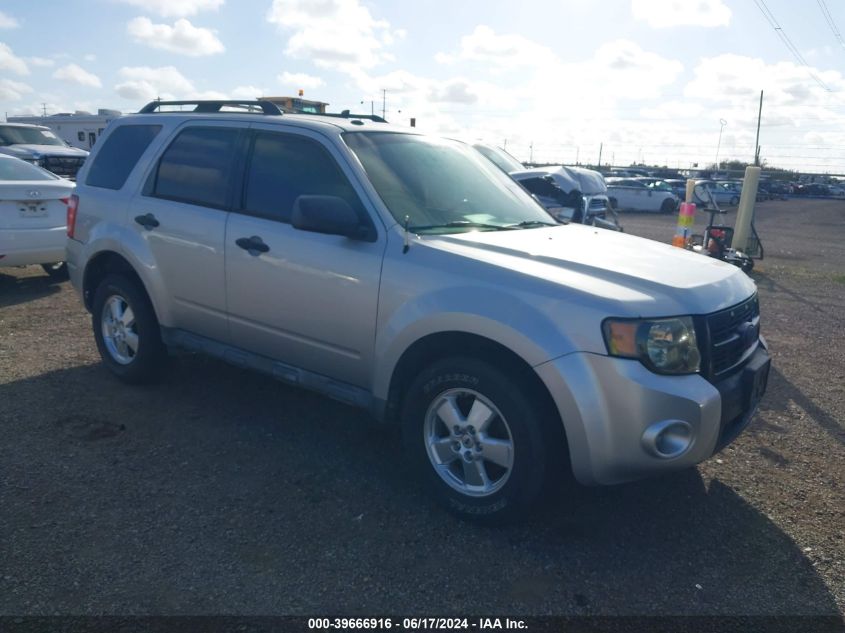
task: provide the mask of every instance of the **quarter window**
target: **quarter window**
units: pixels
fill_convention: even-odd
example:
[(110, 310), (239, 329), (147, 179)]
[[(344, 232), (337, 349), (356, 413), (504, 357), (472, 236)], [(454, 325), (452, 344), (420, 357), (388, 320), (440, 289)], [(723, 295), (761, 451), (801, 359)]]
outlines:
[(87, 176), (86, 184), (90, 186), (116, 190), (122, 188), (129, 175), (141, 156), (161, 129), (161, 125), (122, 125), (112, 132), (98, 152)]
[(351, 185), (329, 153), (318, 143), (309, 139), (292, 135), (273, 133), (258, 133), (255, 137), (247, 175), (244, 209), (247, 213), (288, 223), (291, 217), (294, 201), (301, 195), (323, 195), (340, 197), (347, 201), (363, 221), (369, 221), (360, 200)]
[(240, 130), (229, 128), (189, 128), (180, 133), (163, 154), (159, 162), (152, 192), (154, 196), (198, 205), (222, 208), (228, 207), (228, 195), (232, 173), (232, 166)]

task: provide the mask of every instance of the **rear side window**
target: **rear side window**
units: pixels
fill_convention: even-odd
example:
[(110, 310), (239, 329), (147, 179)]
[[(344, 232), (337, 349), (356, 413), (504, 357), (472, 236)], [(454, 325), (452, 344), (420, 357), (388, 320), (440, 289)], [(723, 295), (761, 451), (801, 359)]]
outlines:
[(154, 196), (194, 204), (219, 208), (227, 208), (233, 163), (240, 131), (233, 128), (189, 128), (180, 133), (163, 154), (159, 163), (152, 194)]
[(309, 139), (292, 135), (273, 133), (257, 133), (255, 138), (246, 181), (245, 211), (251, 214), (289, 223), (294, 202), (299, 195), (324, 195), (340, 197), (347, 201), (364, 222), (368, 218), (360, 200), (349, 182), (328, 152), (318, 143)]
[(161, 125), (123, 125), (114, 130), (107, 139), (97, 155), (88, 173), (86, 184), (90, 186), (116, 190), (121, 189), (141, 156), (161, 129)]

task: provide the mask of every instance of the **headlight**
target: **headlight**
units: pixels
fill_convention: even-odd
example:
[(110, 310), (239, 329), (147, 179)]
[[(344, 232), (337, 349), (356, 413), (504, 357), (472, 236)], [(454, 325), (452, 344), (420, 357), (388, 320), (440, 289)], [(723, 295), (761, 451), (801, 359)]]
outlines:
[(686, 374), (695, 373), (700, 370), (700, 354), (697, 343), (692, 317), (675, 317), (677, 318), (636, 320), (624, 319), (606, 319), (603, 323), (603, 333), (609, 355), (618, 357), (638, 359), (650, 369), (658, 373), (673, 374)]

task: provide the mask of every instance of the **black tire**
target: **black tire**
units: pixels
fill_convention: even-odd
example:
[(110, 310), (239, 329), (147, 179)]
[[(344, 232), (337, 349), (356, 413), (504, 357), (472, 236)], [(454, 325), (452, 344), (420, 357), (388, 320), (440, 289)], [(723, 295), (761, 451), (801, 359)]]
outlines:
[(609, 197), (608, 201), (610, 206), (612, 210), (618, 210), (618, 203), (617, 199), (613, 197)]
[[(565, 457), (556, 461), (568, 463), (565, 442), (546, 441), (555, 435), (545, 427), (552, 422), (533, 389), (518, 377), (510, 375), (486, 362), (466, 357), (453, 357), (440, 360), (423, 370), (412, 383), (407, 393), (402, 410), (402, 431), (404, 447), (408, 461), (437, 500), (449, 510), (462, 518), (490, 524), (500, 524), (524, 517), (535, 505), (550, 471), (550, 451), (558, 451)], [(469, 429), (478, 445), (488, 446), (488, 456), (492, 447), (483, 440), (496, 442), (496, 437), (510, 436), (512, 466), (503, 477), (502, 470), (493, 460), (479, 459), (473, 448), (468, 448), (469, 458), (479, 462), (486, 475), (500, 487), (482, 496), (474, 496), (456, 489), (439, 473), (449, 469), (459, 475), (444, 475), (456, 480), (473, 464), (465, 465), (466, 456), (455, 450), (456, 445), (462, 452), (469, 447), (448, 437), (449, 432), (441, 416), (435, 416), (433, 424), (448, 435), (440, 441), (449, 441), (453, 452), (451, 464), (435, 467), (434, 458), (429, 456), (427, 419), (431, 408), (448, 393), (456, 393), (462, 390), (469, 390), (481, 395), (497, 410), (486, 431)], [(463, 404), (466, 415), (474, 405)]]
[(661, 205), (660, 211), (664, 214), (670, 214), (675, 212), (677, 208), (675, 201), (667, 198)]
[(735, 206), (739, 204), (739, 197), (735, 196), (731, 198), (729, 203), (731, 207), (732, 206)]
[[(147, 383), (156, 380), (160, 375), (166, 360), (166, 349), (162, 342), (159, 324), (150, 301), (145, 291), (138, 282), (119, 274), (111, 274), (106, 277), (96, 289), (92, 306), (92, 325), (97, 346), (104, 363), (116, 376), (126, 383), (135, 384)], [(121, 363), (110, 349), (104, 334), (103, 315), (106, 305), (113, 297), (121, 298), (132, 311), (134, 317), (130, 325), (125, 325), (125, 330), (136, 336), (136, 350), (130, 354), (128, 362)]]
[(43, 270), (53, 281), (64, 281), (69, 278), (67, 266), (66, 262), (55, 262), (57, 263), (45, 264), (41, 264)]

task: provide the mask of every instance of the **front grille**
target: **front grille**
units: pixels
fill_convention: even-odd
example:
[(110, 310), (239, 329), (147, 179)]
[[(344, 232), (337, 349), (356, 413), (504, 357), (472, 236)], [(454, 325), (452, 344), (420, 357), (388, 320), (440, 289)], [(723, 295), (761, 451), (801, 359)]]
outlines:
[(589, 208), (591, 211), (600, 210), (605, 210), (607, 207), (607, 200), (603, 198), (592, 198), (589, 204)]
[(759, 306), (757, 294), (749, 299), (732, 307), (707, 316), (706, 321), (708, 333), (710, 375), (715, 378), (724, 375), (739, 365), (747, 354), (755, 347), (759, 338)]
[(42, 159), (43, 167), (57, 175), (62, 176), (68, 176), (75, 177), (77, 173), (84, 163), (85, 157), (69, 157), (47, 156)]

